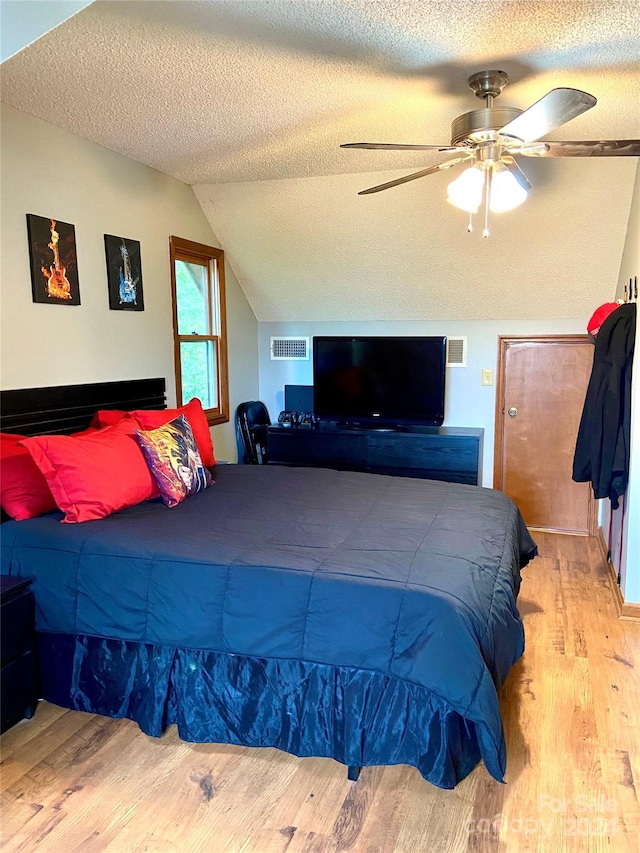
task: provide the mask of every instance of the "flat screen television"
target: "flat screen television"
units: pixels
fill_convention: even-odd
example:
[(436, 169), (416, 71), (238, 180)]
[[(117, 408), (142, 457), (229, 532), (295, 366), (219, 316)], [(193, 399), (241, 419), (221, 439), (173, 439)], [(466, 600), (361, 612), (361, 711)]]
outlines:
[(444, 419), (446, 360), (446, 336), (420, 337), (398, 337), (320, 336), (313, 339), (314, 414), (320, 419), (365, 426), (396, 426), (416, 424), (440, 426)]

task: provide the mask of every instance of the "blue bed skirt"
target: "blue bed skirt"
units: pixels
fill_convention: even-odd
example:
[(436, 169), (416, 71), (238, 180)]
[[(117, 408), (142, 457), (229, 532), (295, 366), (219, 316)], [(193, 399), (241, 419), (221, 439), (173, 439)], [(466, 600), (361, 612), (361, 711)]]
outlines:
[(38, 634), (42, 698), (67, 708), (135, 721), (147, 735), (159, 737), (168, 725), (177, 724), (179, 735), (185, 741), (277, 748), (301, 757), (330, 757), (346, 765), (357, 766), (405, 764), (416, 767), (425, 779), (441, 788), (453, 788), (481, 760), (475, 725), (458, 714), (446, 702), (423, 688), (367, 670), (280, 659), (265, 659), (84, 636), (42, 633)]

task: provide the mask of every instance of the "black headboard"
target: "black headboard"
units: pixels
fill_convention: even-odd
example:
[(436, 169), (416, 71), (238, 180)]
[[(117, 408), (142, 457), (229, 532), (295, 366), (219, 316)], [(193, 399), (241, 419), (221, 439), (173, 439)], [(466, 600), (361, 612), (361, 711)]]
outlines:
[(30, 435), (74, 432), (86, 428), (97, 409), (162, 409), (166, 407), (164, 378), (132, 380), (0, 391), (0, 431)]

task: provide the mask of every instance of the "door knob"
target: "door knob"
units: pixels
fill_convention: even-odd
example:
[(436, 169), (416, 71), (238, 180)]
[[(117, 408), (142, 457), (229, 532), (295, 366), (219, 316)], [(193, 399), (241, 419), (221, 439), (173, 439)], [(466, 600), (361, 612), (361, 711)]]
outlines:
[(516, 407), (510, 407), (508, 410), (508, 414), (510, 418), (515, 418), (517, 417), (518, 411)]

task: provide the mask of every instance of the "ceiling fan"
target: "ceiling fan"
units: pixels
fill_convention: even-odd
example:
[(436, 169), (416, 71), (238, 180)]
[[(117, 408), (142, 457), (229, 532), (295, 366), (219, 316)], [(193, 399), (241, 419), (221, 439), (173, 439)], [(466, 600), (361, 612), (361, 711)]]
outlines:
[(451, 124), (451, 145), (374, 143), (343, 143), (342, 148), (405, 150), (435, 150), (456, 155), (436, 165), (391, 181), (360, 191), (359, 196), (374, 193), (465, 163), (471, 164), (448, 188), (448, 202), (469, 213), (469, 231), (472, 231), (472, 216), (484, 204), (484, 236), (488, 236), (488, 214), (490, 209), (497, 212), (513, 209), (525, 200), (531, 185), (516, 161), (515, 156), (540, 157), (640, 156), (640, 140), (560, 141), (538, 141), (545, 135), (596, 105), (596, 97), (573, 88), (555, 88), (526, 110), (503, 106), (494, 106), (494, 100), (509, 82), (507, 74), (499, 69), (474, 73), (467, 82), (477, 97), (485, 101), (485, 107), (460, 115)]

